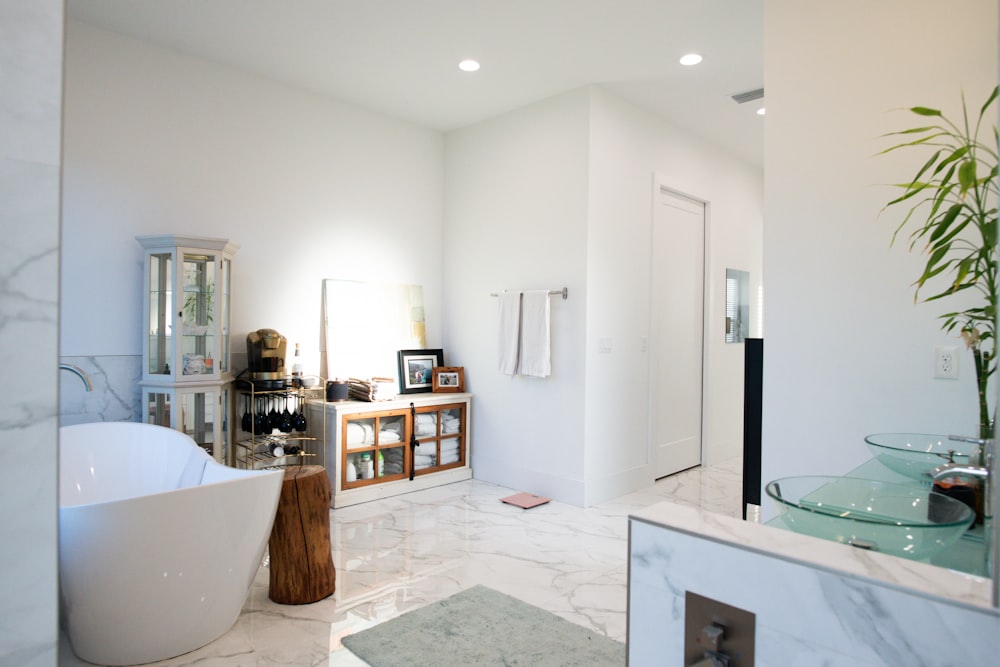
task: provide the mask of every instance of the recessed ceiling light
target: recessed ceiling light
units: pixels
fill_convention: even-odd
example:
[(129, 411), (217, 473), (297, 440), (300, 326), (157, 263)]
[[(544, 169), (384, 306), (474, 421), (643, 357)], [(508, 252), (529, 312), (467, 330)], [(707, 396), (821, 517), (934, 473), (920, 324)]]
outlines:
[(459, 62), (459, 67), (462, 71), (469, 72), (474, 72), (480, 69), (480, 64), (476, 61), (471, 59), (467, 59)]
[(761, 107), (755, 112), (759, 115), (764, 116), (766, 111), (766, 109), (765, 107)]
[(681, 57), (679, 63), (686, 66), (696, 65), (702, 61), (702, 56), (698, 54), (694, 53), (690, 53)]

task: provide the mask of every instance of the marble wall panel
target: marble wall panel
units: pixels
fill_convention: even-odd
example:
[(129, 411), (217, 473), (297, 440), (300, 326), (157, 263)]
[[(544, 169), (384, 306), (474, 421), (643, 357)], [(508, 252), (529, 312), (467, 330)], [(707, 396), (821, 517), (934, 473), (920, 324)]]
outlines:
[(141, 355), (118, 355), (114, 356), (67, 356), (60, 359), (61, 363), (69, 363), (81, 369), (91, 380), (92, 390), (88, 392), (82, 381), (65, 371), (61, 374), (59, 396), (59, 425), (104, 421), (141, 421), (141, 389), (139, 384), (142, 376)]
[(1000, 618), (995, 610), (924, 594), (890, 584), (784, 558), (711, 537), (674, 530), (632, 518), (630, 524), (628, 652), (630, 666), (683, 664), (686, 590), (750, 611), (756, 615), (756, 667), (784, 667), (788, 665), (822, 665), (826, 667), (931, 667), (994, 664), (1000, 652)]
[(57, 397), (59, 232), (63, 3), (56, 0), (0, 2), (0, 153), (0, 320), (0, 364), (4, 369), (0, 392), (0, 430), (5, 457), (0, 470), (0, 503), (4, 508), (0, 559), (0, 665), (37, 666), (56, 664), (58, 631), (57, 521)]

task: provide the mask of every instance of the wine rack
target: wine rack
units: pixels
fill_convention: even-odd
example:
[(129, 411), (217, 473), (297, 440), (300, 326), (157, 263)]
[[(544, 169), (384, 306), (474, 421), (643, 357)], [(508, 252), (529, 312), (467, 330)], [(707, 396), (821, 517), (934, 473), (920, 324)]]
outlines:
[(324, 398), (325, 380), (311, 376), (318, 381), (311, 387), (302, 386), (263, 390), (259, 389), (250, 380), (238, 379), (234, 380), (233, 420), (234, 466), (243, 469), (266, 469), (308, 464), (325, 465), (324, 447), (326, 428), (325, 411), (319, 416), (306, 417), (306, 401)]

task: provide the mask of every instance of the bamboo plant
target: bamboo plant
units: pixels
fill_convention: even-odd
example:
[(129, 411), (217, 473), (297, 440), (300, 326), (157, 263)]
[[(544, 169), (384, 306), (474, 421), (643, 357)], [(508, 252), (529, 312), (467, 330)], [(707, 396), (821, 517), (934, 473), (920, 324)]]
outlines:
[[(931, 155), (911, 180), (893, 185), (903, 192), (886, 204), (882, 211), (894, 206), (905, 208), (907, 212), (891, 237), (894, 245), (904, 229), (908, 230), (909, 251), (919, 250), (927, 257), (922, 273), (913, 284), (915, 301), (932, 302), (971, 291), (982, 297), (963, 301), (971, 306), (940, 315), (942, 329), (949, 334), (959, 333), (973, 354), (978, 392), (979, 437), (993, 438), (993, 421), (987, 397), (989, 379), (996, 372), (997, 262), (997, 168), (998, 142), (997, 127), (988, 115), (999, 95), (996, 86), (971, 123), (963, 93), (961, 120), (956, 124), (937, 109), (919, 106), (908, 109), (926, 124), (882, 135), (901, 142), (881, 151), (880, 155), (902, 149), (930, 151)], [(988, 142), (980, 139), (980, 132), (992, 127)], [(924, 288), (932, 294), (922, 296)]]

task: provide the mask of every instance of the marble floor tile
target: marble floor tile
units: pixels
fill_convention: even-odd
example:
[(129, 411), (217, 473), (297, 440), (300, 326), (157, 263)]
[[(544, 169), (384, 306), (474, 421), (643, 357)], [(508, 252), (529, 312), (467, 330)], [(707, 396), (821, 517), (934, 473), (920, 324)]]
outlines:
[[(227, 633), (209, 645), (185, 655), (152, 664), (161, 666), (204, 665), (220, 666), (311, 665), (358, 667), (366, 664), (341, 645), (340, 639), (478, 584), (484, 584), (616, 640), (626, 640), (627, 558), (628, 514), (664, 500), (699, 506), (734, 517), (741, 516), (741, 459), (710, 467), (697, 467), (663, 479), (647, 488), (586, 509), (553, 501), (526, 511), (499, 501), (513, 490), (474, 479), (331, 511), (331, 533), (338, 588), (333, 596), (313, 604), (296, 606), (274, 604), (268, 598), (268, 569), (260, 568), (240, 617)], [(88, 665), (75, 657), (65, 636), (61, 637), (60, 666)]]

